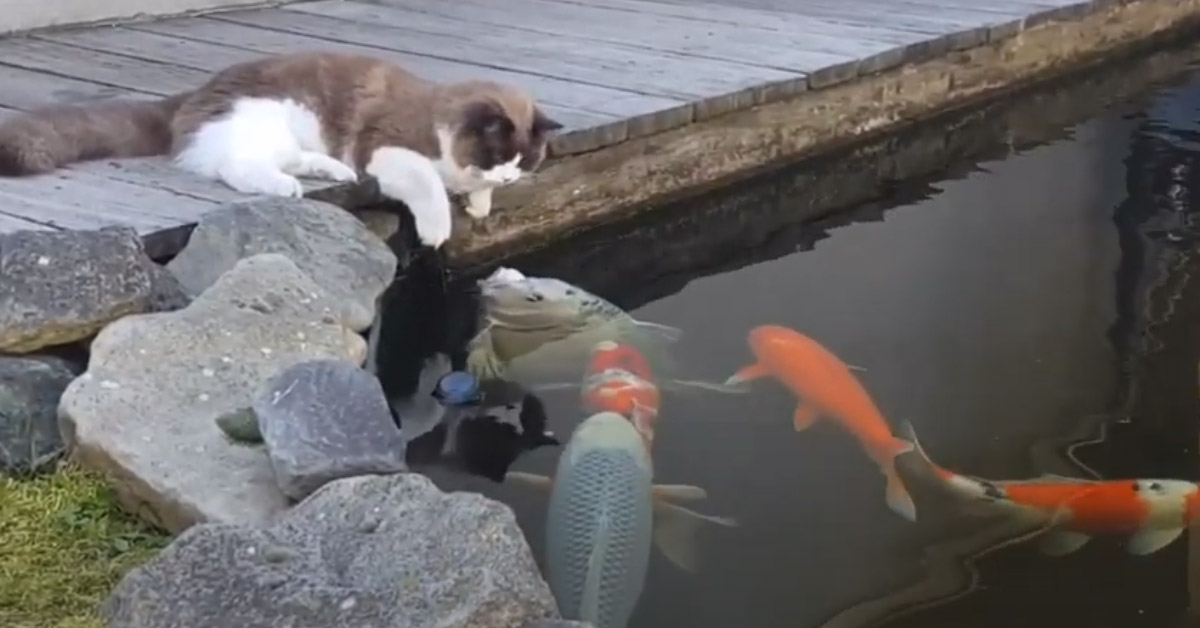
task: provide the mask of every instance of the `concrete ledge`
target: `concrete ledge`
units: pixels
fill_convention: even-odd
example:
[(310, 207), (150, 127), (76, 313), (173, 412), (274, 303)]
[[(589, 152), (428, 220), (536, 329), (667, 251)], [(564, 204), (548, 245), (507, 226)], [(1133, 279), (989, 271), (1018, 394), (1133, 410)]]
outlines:
[(1020, 28), (1000, 29), (975, 48), (952, 50), (935, 59), (901, 66), (827, 87), (810, 90), (790, 98), (709, 119), (590, 152), (549, 160), (535, 177), (497, 193), (497, 207), (486, 221), (473, 222), (463, 215), (456, 217), (456, 235), (447, 246), (447, 255), (456, 266), (472, 266), (523, 252), (588, 228), (637, 213), (652, 204), (695, 193), (757, 171), (843, 147), (948, 110), (973, 104), (1057, 75), (1157, 44), (1200, 23), (1200, 0), (1096, 0), (1054, 10), (1025, 21)]
[(1107, 108), (1138, 96), (1178, 75), (1181, 69), (1200, 60), (1200, 46), (1181, 50), (1165, 50), (1114, 63), (1089, 73), (1068, 75), (1033, 88), (1019, 98), (995, 100), (978, 106), (949, 111), (908, 127), (810, 159), (783, 170), (750, 177), (686, 202), (663, 206), (627, 220), (606, 224), (579, 236), (531, 251), (509, 261), (533, 273), (558, 277), (610, 296), (624, 309), (634, 309), (682, 290), (692, 279), (732, 271), (812, 248), (832, 227), (884, 218), (880, 208), (921, 201), (930, 193), (927, 181), (967, 177), (979, 162), (1004, 159), (1013, 153), (1072, 136), (1072, 126), (1102, 114)]

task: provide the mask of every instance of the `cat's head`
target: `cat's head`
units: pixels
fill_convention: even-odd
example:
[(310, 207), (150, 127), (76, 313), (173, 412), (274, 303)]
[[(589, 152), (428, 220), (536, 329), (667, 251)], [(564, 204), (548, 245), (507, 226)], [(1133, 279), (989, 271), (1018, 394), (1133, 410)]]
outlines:
[(516, 87), (490, 82), (474, 82), (461, 85), (451, 137), (447, 138), (454, 161), (462, 176), (472, 179), (485, 186), (507, 185), (538, 168), (545, 158), (548, 143), (553, 133), (564, 126), (544, 113), (529, 94)]

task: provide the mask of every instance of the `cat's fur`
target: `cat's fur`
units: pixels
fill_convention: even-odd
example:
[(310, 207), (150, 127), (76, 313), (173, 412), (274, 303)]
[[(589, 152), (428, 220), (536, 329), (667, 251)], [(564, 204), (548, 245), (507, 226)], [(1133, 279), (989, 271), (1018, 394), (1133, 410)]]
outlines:
[(536, 169), (544, 159), (550, 134), (563, 126), (545, 115), (526, 91), (490, 80), (440, 84), (424, 80), (393, 64), (368, 56), (330, 52), (310, 52), (273, 56), (227, 67), (197, 89), (157, 101), (128, 101), (48, 107), (0, 124), (0, 175), (15, 176), (42, 173), (79, 160), (170, 154), (179, 168), (220, 180), (240, 192), (290, 196), (303, 194), (297, 175), (352, 182), (363, 172), (377, 178), (383, 195), (404, 202), (412, 212), (420, 241), (436, 248), (449, 238), (451, 225), (449, 192), (467, 195), (466, 212), (479, 219), (490, 212), (492, 190)]

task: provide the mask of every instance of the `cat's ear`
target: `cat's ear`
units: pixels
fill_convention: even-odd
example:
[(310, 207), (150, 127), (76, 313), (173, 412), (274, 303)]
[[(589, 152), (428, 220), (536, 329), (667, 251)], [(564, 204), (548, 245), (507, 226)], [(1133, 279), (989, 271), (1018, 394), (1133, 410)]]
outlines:
[(499, 104), (491, 100), (481, 100), (470, 104), (465, 108), (463, 126), (471, 132), (480, 136), (502, 136), (512, 132), (513, 124), (509, 117)]
[(538, 135), (544, 134), (559, 130), (563, 128), (562, 124), (544, 114), (540, 109), (535, 107), (532, 128), (533, 134)]

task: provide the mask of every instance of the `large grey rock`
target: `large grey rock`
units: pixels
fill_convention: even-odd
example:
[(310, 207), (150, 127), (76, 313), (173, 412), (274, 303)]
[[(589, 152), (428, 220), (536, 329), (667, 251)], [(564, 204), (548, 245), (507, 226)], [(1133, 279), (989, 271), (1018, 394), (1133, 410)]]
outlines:
[(341, 305), (283, 255), (265, 254), (243, 259), (187, 307), (179, 311), (126, 317), (108, 326), (93, 340), (88, 371), (69, 385), (59, 406), (60, 426), (68, 446), (80, 462), (112, 477), (123, 504), (135, 513), (174, 532), (201, 521), (263, 523), (289, 503), (276, 486), (266, 451), (231, 442), (214, 422), (219, 415), (250, 406), (254, 392), (273, 375), (291, 365), (311, 359), (334, 358), (360, 364), (365, 356), (365, 340), (344, 325)]
[(396, 473), (405, 470), (405, 440), (391, 416), (381, 384), (372, 374), (346, 361), (326, 359), (304, 362), (291, 366), (267, 382), (254, 397), (253, 409), (281, 492), (295, 500), (301, 500), (331, 480), (359, 475)]
[(116, 587), (101, 611), (112, 628), (278, 628), (521, 628), (533, 620), (557, 616), (556, 605), (509, 507), (472, 492), (443, 493), (422, 475), (407, 473), (388, 476), (363, 476), (331, 482), (265, 528), (208, 524), (191, 528), (148, 563), (129, 572)]
[(192, 233), (186, 247), (167, 265), (189, 294), (199, 294), (240, 259), (257, 254), (270, 252), (285, 254), (326, 291), (349, 306), (347, 324), (357, 332), (369, 327), (374, 317), (376, 300), (394, 277), (397, 260), (387, 245), (350, 213), (334, 205), (314, 200), (276, 197), (261, 197), (228, 205), (205, 215)]
[(38, 471), (56, 459), (64, 449), (57, 421), (57, 407), (62, 393), (77, 374), (67, 362), (53, 357), (26, 357), (0, 356), (0, 470), (10, 473), (21, 473)]
[(523, 628), (594, 628), (591, 623), (579, 621), (558, 619), (542, 619), (529, 623)]
[(0, 352), (27, 353), (49, 346), (69, 343), (89, 337), (110, 322), (126, 315), (149, 310), (153, 288), (150, 268), (153, 264), (144, 254), (141, 242), (134, 230), (122, 226), (88, 231), (27, 231), (0, 235)]

